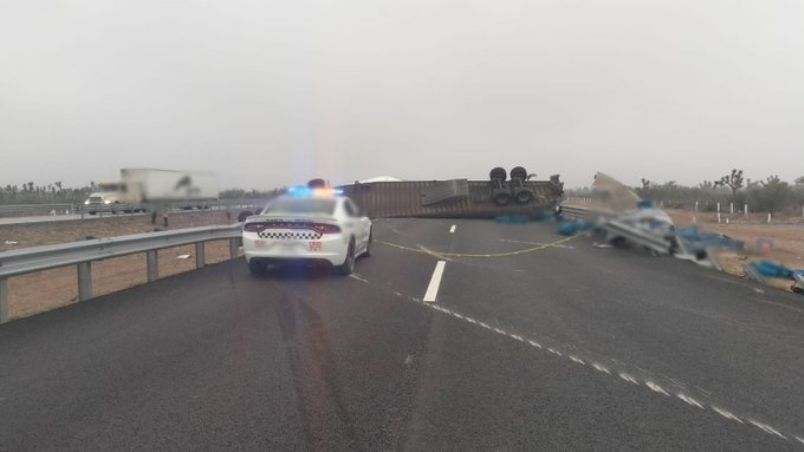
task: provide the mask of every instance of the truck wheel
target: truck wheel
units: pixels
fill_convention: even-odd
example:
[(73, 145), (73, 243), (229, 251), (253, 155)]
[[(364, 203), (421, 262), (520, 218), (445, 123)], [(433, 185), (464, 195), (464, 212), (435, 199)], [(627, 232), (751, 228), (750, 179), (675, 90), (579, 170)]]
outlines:
[(238, 215), (238, 222), (243, 222), (250, 216), (255, 215), (250, 211), (246, 211), (248, 210), (244, 211), (241, 211)]
[(493, 180), (500, 180), (505, 181), (505, 180), (507, 176), (505, 169), (501, 167), (494, 167), (490, 172), (490, 179)]
[(263, 261), (256, 259), (252, 259), (248, 264), (250, 274), (253, 276), (257, 276), (264, 275), (267, 269), (267, 264)]
[(511, 199), (510, 193), (506, 191), (498, 191), (492, 195), (492, 200), (495, 205), (499, 206), (503, 206), (508, 205)]
[(517, 203), (522, 204), (526, 204), (532, 201), (533, 197), (533, 193), (529, 190), (519, 190), (515, 195), (515, 199)]
[(314, 178), (316, 179), (311, 179), (307, 184), (309, 188), (326, 188), (327, 184), (325, 180), (320, 178)]
[(340, 265), (335, 267), (335, 272), (341, 275), (347, 276), (353, 273), (355, 265), (355, 243), (353, 237), (350, 241), (346, 256), (344, 263)]
[(510, 171), (510, 175), (511, 179), (521, 179), (523, 180), (527, 178), (527, 172), (525, 168), (520, 166), (517, 166)]

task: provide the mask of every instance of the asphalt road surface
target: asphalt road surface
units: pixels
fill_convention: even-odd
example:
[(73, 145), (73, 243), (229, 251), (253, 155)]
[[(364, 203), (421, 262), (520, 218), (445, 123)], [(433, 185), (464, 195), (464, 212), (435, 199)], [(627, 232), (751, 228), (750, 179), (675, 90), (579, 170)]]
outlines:
[(657, 258), (637, 251), (594, 247), (592, 238), (561, 239), (548, 224), (514, 225), (475, 220), (398, 220), (376, 221), (372, 257), (359, 260), (353, 277), (339, 277), (318, 269), (288, 268), (260, 278), (250, 277), (242, 260), (216, 265), (0, 326), (0, 450), (180, 450), (199, 449), (240, 450), (804, 450), (804, 304), (800, 297), (768, 289), (672, 258)]

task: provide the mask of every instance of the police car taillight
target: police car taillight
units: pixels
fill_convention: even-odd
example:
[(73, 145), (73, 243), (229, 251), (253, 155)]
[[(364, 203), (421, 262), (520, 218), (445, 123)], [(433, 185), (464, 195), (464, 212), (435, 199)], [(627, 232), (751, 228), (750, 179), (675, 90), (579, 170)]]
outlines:
[(331, 234), (340, 233), (341, 229), (338, 226), (329, 224), (313, 224), (313, 229), (322, 234)]
[(246, 223), (248, 224), (244, 225), (244, 230), (248, 232), (259, 232), (263, 231), (266, 227), (266, 224), (262, 223)]

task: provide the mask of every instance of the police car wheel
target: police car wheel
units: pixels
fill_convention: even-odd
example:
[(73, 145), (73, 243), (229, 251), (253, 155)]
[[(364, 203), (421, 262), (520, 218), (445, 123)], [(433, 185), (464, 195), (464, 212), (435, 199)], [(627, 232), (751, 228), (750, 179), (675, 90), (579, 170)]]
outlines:
[(370, 230), (369, 238), (367, 243), (365, 252), (363, 253), (363, 257), (370, 257), (371, 255), (371, 249), (373, 238), (373, 232), (374, 231)]
[(347, 276), (353, 273), (355, 264), (355, 248), (354, 239), (352, 239), (349, 244), (346, 257), (344, 263), (340, 265), (335, 268), (336, 272), (341, 275)]
[(267, 266), (265, 262), (256, 259), (252, 259), (248, 264), (250, 275), (257, 276), (265, 274), (267, 269)]

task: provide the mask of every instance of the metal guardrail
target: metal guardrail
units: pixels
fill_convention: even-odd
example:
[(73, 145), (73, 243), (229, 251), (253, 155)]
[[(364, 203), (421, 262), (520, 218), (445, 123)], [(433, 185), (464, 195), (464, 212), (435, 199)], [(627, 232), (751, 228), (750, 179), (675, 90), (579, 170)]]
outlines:
[(238, 257), (242, 223), (236, 223), (231, 225), (198, 227), (170, 231), (146, 233), (60, 244), (50, 245), (10, 251), (0, 252), (0, 324), (8, 321), (8, 278), (24, 274), (77, 264), (78, 301), (83, 301), (92, 297), (91, 263), (94, 261), (146, 252), (147, 272), (147, 281), (152, 281), (158, 279), (158, 267), (157, 250), (191, 244), (195, 244), (196, 268), (202, 268), (205, 264), (204, 244), (208, 241), (229, 239), (230, 258)]
[[(91, 213), (100, 215), (109, 214), (131, 213), (138, 210), (146, 210), (146, 206), (139, 204), (102, 204), (43, 203), (39, 204), (8, 204), (0, 205), (0, 217), (55, 216), (74, 214), (87, 215)], [(212, 202), (200, 203), (204, 210), (255, 209), (263, 208), (267, 202), (267, 199), (249, 198), (240, 199), (222, 199)], [(194, 210), (186, 208), (187, 203), (177, 202), (170, 202), (163, 205), (172, 211)]]
[(46, 215), (53, 213), (57, 215), (67, 214), (76, 212), (76, 208), (74, 204), (68, 203), (47, 203), (43, 204), (12, 204), (0, 205), (0, 217), (13, 216), (23, 216)]
[[(212, 210), (216, 211), (234, 209), (256, 209), (264, 207), (267, 201), (259, 199), (224, 199), (213, 202), (207, 202), (201, 203), (201, 209), (191, 208), (184, 203), (180, 202), (172, 202), (162, 204), (162, 208), (177, 212), (188, 211), (201, 211)], [(113, 203), (115, 204), (81, 204), (76, 207), (76, 213), (80, 213), (83, 217), (88, 214), (95, 215), (129, 213), (135, 213), (138, 211), (146, 211), (157, 205), (150, 206), (141, 204)]]
[(571, 219), (580, 220), (584, 219), (590, 215), (590, 209), (562, 206), (561, 209), (561, 213), (562, 217)]

